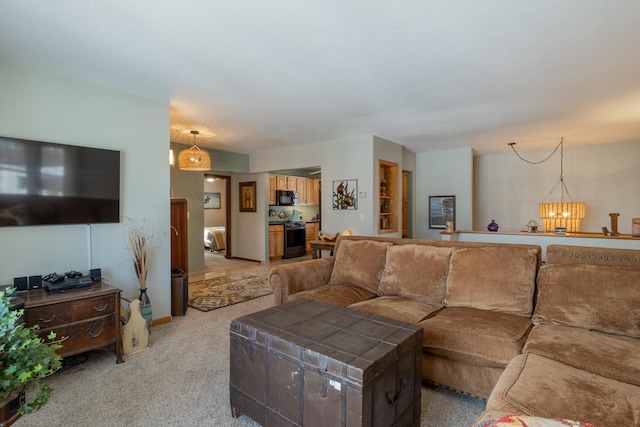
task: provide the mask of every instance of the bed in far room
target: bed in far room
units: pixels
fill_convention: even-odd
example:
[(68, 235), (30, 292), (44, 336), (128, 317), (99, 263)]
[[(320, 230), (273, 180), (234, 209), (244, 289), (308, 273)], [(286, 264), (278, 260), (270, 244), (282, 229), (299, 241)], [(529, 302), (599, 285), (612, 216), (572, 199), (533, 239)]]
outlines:
[(215, 226), (211, 227), (204, 227), (204, 244), (205, 248), (212, 252), (217, 251), (225, 250), (226, 246), (226, 230), (225, 226)]

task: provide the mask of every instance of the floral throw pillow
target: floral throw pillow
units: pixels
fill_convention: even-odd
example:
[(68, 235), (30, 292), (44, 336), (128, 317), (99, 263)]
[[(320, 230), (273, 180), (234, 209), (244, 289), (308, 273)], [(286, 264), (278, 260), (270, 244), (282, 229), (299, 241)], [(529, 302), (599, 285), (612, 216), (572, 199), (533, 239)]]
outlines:
[(494, 419), (483, 422), (476, 427), (512, 427), (514, 426), (521, 427), (594, 427), (592, 424), (564, 419), (555, 418), (555, 419), (535, 417), (522, 415), (507, 415), (498, 419)]

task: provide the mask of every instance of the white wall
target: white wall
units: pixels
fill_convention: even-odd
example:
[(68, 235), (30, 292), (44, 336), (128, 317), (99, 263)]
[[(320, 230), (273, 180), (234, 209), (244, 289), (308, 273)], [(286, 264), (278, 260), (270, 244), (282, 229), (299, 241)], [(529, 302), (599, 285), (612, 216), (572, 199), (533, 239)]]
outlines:
[[(322, 211), (321, 216), (322, 230), (328, 233), (341, 232), (348, 229), (355, 235), (377, 235), (377, 198), (378, 190), (375, 184), (377, 180), (377, 165), (380, 158), (398, 163), (401, 172), (403, 157), (402, 146), (372, 135), (362, 135), (353, 137), (279, 150), (272, 150), (251, 155), (251, 172), (259, 172), (315, 166), (320, 166), (322, 171), (321, 180), (321, 195)], [(333, 181), (358, 179), (358, 193), (365, 192), (367, 196), (358, 200), (358, 210), (332, 210)]]
[[(620, 213), (618, 228), (620, 233), (631, 234), (631, 218), (640, 217), (640, 198), (637, 193), (640, 180), (640, 142), (628, 142), (572, 147), (565, 142), (564, 153), (564, 180), (574, 201), (586, 202), (586, 217), (581, 223), (581, 231), (592, 232), (601, 232), (603, 225), (611, 229), (609, 213)], [(476, 156), (474, 163), (475, 193), (476, 197), (473, 230), (485, 230), (491, 219), (495, 219), (503, 231), (519, 231), (526, 228), (525, 224), (532, 219), (542, 225), (542, 221), (538, 216), (538, 205), (548, 194), (559, 179), (560, 173), (560, 151), (542, 164), (532, 165), (524, 162), (511, 153)], [(533, 161), (542, 160), (550, 154), (555, 145), (548, 150), (526, 152), (516, 144), (517, 149), (524, 158)], [(558, 187), (547, 201), (556, 203), (561, 198)]]
[(471, 228), (473, 219), (473, 178), (472, 174), (473, 152), (471, 148), (458, 149), (444, 151), (421, 153), (416, 154), (416, 189), (415, 204), (416, 216), (414, 237), (422, 239), (440, 239), (442, 229), (429, 229), (429, 196), (441, 196), (456, 195), (455, 201), (456, 229), (463, 230)]
[[(368, 195), (372, 192), (371, 175), (373, 158), (372, 153), (372, 135), (363, 135), (349, 138), (278, 150), (269, 150), (258, 155), (251, 155), (251, 162), (250, 171), (255, 172), (267, 172), (276, 170), (293, 169), (304, 167), (320, 166), (322, 171), (321, 178), (321, 224), (322, 230), (328, 233), (342, 232), (348, 228), (354, 234), (367, 234), (372, 226), (371, 207), (367, 200), (358, 200), (358, 210), (332, 210), (332, 186), (334, 180), (358, 179), (358, 191), (365, 191)], [(264, 191), (266, 198), (268, 190), (268, 186)], [(361, 222), (359, 214), (364, 215)], [(265, 233), (265, 240), (269, 237)]]
[(204, 227), (213, 226), (226, 226), (226, 203), (228, 202), (226, 192), (226, 180), (222, 179), (218, 179), (210, 182), (205, 179), (204, 182), (204, 193), (220, 193), (220, 209), (204, 209)]
[[(121, 216), (147, 220), (155, 224), (160, 233), (154, 242), (148, 286), (153, 308), (154, 319), (170, 315), (169, 168), (167, 158), (169, 143), (169, 103), (159, 102), (0, 62), (0, 134), (5, 136), (111, 149), (121, 150)], [(89, 266), (102, 268), (103, 275), (114, 285), (122, 289), (125, 296), (136, 297), (139, 293), (130, 255), (126, 249), (122, 224), (91, 225), (92, 257), (88, 260), (87, 225), (44, 226), (0, 228), (0, 284), (11, 284), (14, 277), (77, 270), (87, 272)]]
[(231, 208), (233, 217), (232, 242), (232, 247), (233, 257), (251, 260), (262, 261), (268, 260), (268, 230), (266, 218), (268, 217), (267, 213), (268, 205), (268, 174), (249, 174), (235, 173), (231, 179), (231, 185), (232, 191), (239, 192), (239, 184), (242, 182), (256, 182), (256, 212), (239, 212), (239, 197), (231, 197)]

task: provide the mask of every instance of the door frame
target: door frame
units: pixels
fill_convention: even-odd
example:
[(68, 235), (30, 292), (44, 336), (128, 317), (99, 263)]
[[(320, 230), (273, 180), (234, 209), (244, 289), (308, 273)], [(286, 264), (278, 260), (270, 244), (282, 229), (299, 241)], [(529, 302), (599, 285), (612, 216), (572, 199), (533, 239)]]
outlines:
[(209, 177), (217, 178), (225, 180), (225, 198), (226, 202), (225, 206), (226, 226), (225, 258), (230, 259), (232, 258), (232, 238), (231, 240), (232, 232), (231, 209), (231, 176), (216, 174), (209, 173), (205, 173), (204, 178), (205, 180)]

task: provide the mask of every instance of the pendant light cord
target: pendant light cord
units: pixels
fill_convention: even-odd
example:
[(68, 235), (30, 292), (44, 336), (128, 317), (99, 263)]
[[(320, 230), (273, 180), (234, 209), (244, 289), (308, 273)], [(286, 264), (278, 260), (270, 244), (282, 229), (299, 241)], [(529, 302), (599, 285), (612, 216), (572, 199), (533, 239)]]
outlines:
[(553, 151), (544, 159), (536, 162), (530, 161), (524, 158), (516, 151), (515, 146), (515, 142), (508, 143), (508, 144), (517, 156), (519, 158), (527, 163), (537, 165), (535, 164), (540, 164), (546, 161), (550, 158), (557, 152), (558, 148), (560, 148), (560, 177), (558, 181), (547, 195), (542, 202), (543, 203), (548, 199), (559, 184), (561, 185), (561, 203), (564, 203), (564, 193), (566, 192), (569, 198), (573, 203), (573, 200), (567, 187), (564, 181), (563, 172), (563, 136), (560, 141)]

